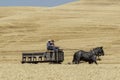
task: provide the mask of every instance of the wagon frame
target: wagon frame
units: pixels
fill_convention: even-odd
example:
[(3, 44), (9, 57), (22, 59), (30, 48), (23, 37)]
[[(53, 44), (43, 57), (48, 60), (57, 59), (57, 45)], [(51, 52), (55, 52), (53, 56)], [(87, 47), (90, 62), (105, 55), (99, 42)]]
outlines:
[(52, 50), (51, 50), (44, 52), (28, 53), (22, 53), (22, 59), (21, 63), (23, 64), (24, 63), (35, 63), (35, 64), (39, 63), (43, 63), (47, 62), (52, 63), (60, 63), (64, 61), (64, 53), (62, 49), (58, 49), (58, 50), (59, 51), (55, 52)]

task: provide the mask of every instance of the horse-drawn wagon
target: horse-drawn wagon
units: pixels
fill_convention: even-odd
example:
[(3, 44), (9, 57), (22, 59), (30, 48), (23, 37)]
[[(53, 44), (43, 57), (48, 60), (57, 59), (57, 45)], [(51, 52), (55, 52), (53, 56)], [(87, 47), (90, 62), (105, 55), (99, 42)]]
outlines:
[(51, 50), (44, 52), (30, 53), (22, 53), (22, 59), (21, 63), (41, 63), (45, 62), (56, 63), (60, 63), (64, 61), (64, 53), (62, 49), (58, 49), (56, 52), (53, 50)]

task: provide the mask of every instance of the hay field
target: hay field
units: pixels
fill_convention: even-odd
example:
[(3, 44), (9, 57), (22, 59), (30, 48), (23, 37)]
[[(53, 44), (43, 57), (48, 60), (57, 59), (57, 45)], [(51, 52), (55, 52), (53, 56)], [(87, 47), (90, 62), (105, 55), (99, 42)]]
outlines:
[[(120, 49), (120, 1), (118, 0), (100, 0), (102, 1), (94, 0), (82, 0), (75, 2), (55, 7), (48, 7), (50, 8), (44, 7), (0, 7), (0, 80), (37, 80), (41, 79), (46, 80), (59, 80), (57, 79), (64, 80), (80, 80), (78, 79), (87, 80), (96, 80), (94, 79), (103, 80), (119, 80), (120, 76)], [(50, 39), (54, 39), (56, 45), (64, 49), (65, 55), (65, 60), (62, 65), (39, 64), (38, 65), (30, 64), (26, 64), (22, 65), (20, 62), (21, 60), (21, 56), (22, 52), (37, 52), (46, 51), (46, 42)], [(98, 61), (99, 65), (98, 66), (94, 64), (92, 65), (88, 65), (87, 63), (83, 63), (79, 65), (67, 65), (67, 63), (72, 61), (72, 54), (79, 49), (88, 51), (93, 48), (99, 46), (104, 46), (105, 56), (101, 57), (103, 61)]]
[(4, 65), (0, 65), (0, 79), (3, 80), (97, 80), (95, 79), (100, 80), (119, 80), (120, 76), (120, 65), (116, 64), (115, 65), (109, 64), (108, 65), (104, 64), (98, 65), (100, 66), (94, 65), (83, 64), (79, 65), (62, 65), (64, 64), (59, 65), (37, 64), (38, 65), (32, 64), (27, 64), (23, 65), (17, 64), (2, 64)]

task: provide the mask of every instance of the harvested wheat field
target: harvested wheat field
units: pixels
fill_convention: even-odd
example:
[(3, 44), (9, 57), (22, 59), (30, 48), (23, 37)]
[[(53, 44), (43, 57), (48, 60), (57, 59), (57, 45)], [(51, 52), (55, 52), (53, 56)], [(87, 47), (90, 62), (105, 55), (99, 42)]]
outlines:
[[(120, 1), (118, 0), (81, 0), (75, 2), (55, 7), (4, 7), (0, 7), (0, 80), (119, 80), (120, 78)], [(31, 64), (21, 64), (21, 58), (22, 52), (41, 52), (46, 51), (46, 43), (49, 39), (53, 39), (55, 40), (55, 44), (61, 48), (64, 49), (65, 55), (65, 59), (63, 63), (61, 64), (51, 64), (47, 63)], [(98, 61), (98, 65), (94, 64), (82, 63), (78, 65), (71, 64), (69, 65), (66, 63), (71, 62), (72, 62), (73, 54), (78, 50), (83, 50), (88, 51), (93, 48), (97, 47), (99, 46), (103, 46), (105, 54), (106, 55), (101, 57), (102, 61)]]

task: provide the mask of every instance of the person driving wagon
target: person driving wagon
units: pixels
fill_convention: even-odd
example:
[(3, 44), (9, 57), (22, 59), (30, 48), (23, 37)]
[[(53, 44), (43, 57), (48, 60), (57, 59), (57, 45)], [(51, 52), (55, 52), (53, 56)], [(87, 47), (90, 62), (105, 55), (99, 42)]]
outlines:
[(55, 53), (59, 48), (60, 47), (56, 47), (54, 43), (56, 41), (52, 40), (49, 40), (47, 43), (47, 50), (50, 51), (48, 50), (53, 50)]

